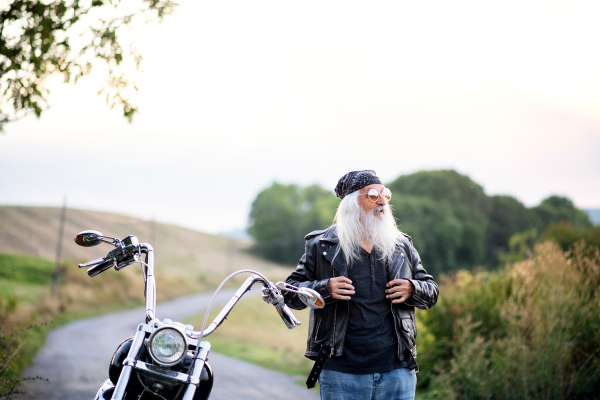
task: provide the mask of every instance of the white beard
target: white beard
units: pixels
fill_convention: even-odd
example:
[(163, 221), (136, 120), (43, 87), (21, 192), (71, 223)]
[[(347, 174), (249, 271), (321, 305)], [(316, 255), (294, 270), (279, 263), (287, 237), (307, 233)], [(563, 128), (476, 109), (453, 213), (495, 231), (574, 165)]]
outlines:
[(372, 244), (382, 258), (388, 263), (392, 259), (396, 246), (397, 239), (402, 237), (401, 233), (398, 229), (389, 204), (382, 206), (376, 206), (371, 212), (365, 212), (360, 205), (358, 201), (358, 191), (357, 191), (346, 196), (340, 204), (336, 213), (335, 220), (337, 227), (337, 233), (340, 241), (340, 245), (349, 266), (355, 260), (360, 258), (361, 243)]

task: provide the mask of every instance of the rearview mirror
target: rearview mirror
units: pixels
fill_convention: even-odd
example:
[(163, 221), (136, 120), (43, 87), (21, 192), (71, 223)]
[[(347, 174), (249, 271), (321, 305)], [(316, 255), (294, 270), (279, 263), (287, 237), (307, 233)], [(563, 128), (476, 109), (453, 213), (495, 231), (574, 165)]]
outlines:
[(300, 288), (298, 295), (302, 302), (309, 307), (314, 309), (318, 309), (323, 308), (325, 304), (324, 300), (320, 294), (313, 289), (305, 288)]
[(302, 302), (307, 306), (314, 309), (319, 309), (324, 307), (325, 303), (323, 297), (316, 291), (312, 289), (304, 287), (296, 287), (285, 282), (280, 281), (276, 285), (280, 290), (290, 292), (296, 293)]
[(81, 246), (86, 247), (92, 247), (97, 245), (101, 243), (101, 239), (103, 236), (101, 232), (93, 230), (87, 230), (79, 233), (74, 239), (75, 243)]

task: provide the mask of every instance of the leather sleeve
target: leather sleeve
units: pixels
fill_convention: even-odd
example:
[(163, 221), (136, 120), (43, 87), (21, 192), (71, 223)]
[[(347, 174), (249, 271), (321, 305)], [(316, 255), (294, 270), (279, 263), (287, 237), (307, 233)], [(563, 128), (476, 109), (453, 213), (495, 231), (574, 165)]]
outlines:
[[(299, 287), (306, 287), (317, 291), (324, 299), (326, 303), (331, 302), (330, 294), (327, 287), (329, 278), (323, 279), (319, 279), (316, 273), (317, 269), (315, 256), (319, 253), (316, 250), (318, 243), (317, 237), (306, 240), (305, 253), (300, 259), (295, 271), (290, 274), (286, 281), (286, 283)], [(284, 295), (285, 302), (291, 309), (301, 310), (307, 307), (299, 298), (297, 294), (287, 292)]]
[(429, 275), (423, 266), (419, 255), (412, 242), (407, 246), (410, 253), (409, 256), (412, 262), (413, 278), (409, 280), (414, 286), (415, 290), (412, 296), (404, 302), (405, 304), (416, 307), (423, 310), (427, 310), (436, 304), (438, 298), (439, 290), (438, 286), (431, 275)]

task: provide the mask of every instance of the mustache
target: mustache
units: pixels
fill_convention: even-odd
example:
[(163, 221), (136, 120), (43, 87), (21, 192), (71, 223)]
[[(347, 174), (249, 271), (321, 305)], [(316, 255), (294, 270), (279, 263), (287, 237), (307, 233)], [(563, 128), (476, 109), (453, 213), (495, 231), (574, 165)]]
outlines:
[(381, 212), (385, 212), (386, 210), (386, 206), (378, 205), (370, 211), (370, 215), (371, 214), (375, 215)]

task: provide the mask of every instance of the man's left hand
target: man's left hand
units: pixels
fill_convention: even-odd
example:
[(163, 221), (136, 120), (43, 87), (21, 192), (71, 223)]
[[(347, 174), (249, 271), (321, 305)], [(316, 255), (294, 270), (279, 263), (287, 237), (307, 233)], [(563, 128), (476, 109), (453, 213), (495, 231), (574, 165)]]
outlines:
[(409, 280), (403, 279), (396, 279), (387, 283), (386, 286), (390, 289), (386, 289), (386, 298), (393, 299), (392, 303), (396, 304), (405, 302), (414, 292), (414, 286)]

